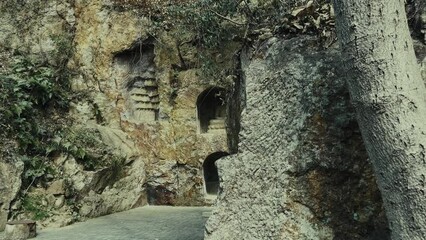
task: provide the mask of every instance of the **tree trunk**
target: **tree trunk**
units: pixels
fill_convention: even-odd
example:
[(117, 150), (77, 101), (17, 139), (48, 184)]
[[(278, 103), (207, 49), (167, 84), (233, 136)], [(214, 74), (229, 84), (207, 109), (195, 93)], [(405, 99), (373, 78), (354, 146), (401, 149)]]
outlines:
[(417, 240), (426, 240), (426, 157), (426, 91), (415, 56), (409, 31), (404, 6), (404, 0), (334, 0), (334, 6), (336, 11), (337, 33), (346, 61), (348, 72), (348, 86), (366, 147), (375, 171), (379, 187), (381, 191), (388, 220), (390, 226), (392, 239)]

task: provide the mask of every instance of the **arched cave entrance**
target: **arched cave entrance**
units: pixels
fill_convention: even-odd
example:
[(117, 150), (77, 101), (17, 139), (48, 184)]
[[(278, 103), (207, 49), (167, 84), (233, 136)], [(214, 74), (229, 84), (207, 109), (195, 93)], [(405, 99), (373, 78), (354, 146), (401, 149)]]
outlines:
[(225, 89), (218, 87), (212, 87), (203, 91), (198, 97), (197, 102), (197, 106), (198, 118), (200, 126), (200, 133), (206, 133), (213, 130), (221, 130), (225, 129), (226, 97), (226, 93)]
[(204, 178), (206, 193), (209, 195), (217, 195), (219, 188), (219, 176), (217, 168), (215, 164), (216, 161), (221, 158), (230, 154), (223, 152), (216, 152), (211, 154), (205, 159), (205, 160), (203, 164), (203, 170)]

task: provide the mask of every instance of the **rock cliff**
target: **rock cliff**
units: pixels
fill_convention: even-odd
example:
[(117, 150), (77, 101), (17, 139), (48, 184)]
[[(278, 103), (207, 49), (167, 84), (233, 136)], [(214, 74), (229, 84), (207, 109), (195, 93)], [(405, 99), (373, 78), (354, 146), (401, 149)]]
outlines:
[[(225, 130), (228, 123), (227, 113), (234, 108), (226, 102), (231, 98), (234, 82), (232, 74), (227, 80), (222, 78), (200, 79), (197, 46), (193, 44), (196, 35), (192, 31), (180, 32), (156, 31), (155, 22), (131, 6), (121, 9), (122, 4), (111, 1), (51, 1), (23, 2), (6, 1), (1, 4), (1, 44), (4, 62), (4, 73), (8, 75), (8, 69), (13, 68), (13, 58), (17, 53), (38, 62), (45, 62), (53, 66), (64, 64), (71, 73), (69, 78), (71, 95), (69, 111), (62, 117), (72, 122), (70, 133), (89, 135), (105, 148), (98, 151), (110, 151), (112, 155), (106, 155), (100, 163), (83, 162), (71, 153), (49, 154), (49, 166), (53, 173), (36, 177), (20, 189), (22, 167), (13, 167), (15, 163), (7, 165), (6, 159), (1, 159), (2, 174), (16, 171), (15, 178), (1, 179), (3, 197), (0, 229), (4, 228), (5, 219), (34, 217), (42, 219), (44, 225), (65, 225), (77, 220), (106, 214), (148, 204), (185, 205), (212, 205), (212, 197), (207, 194), (203, 164), (211, 154), (229, 152), (228, 136), (232, 131)], [(212, 53), (222, 65), (234, 66), (234, 53), (238, 50), (240, 44), (229, 42), (225, 47)], [(50, 191), (57, 181), (61, 181), (60, 191)], [(91, 145), (90, 141), (83, 141), (83, 145)], [(18, 157), (10, 161), (20, 163)], [(113, 156), (124, 160), (116, 161)], [(64, 143), (64, 137), (57, 142)], [(66, 148), (73, 148), (69, 143)], [(13, 214), (8, 211), (15, 209)]]
[(206, 239), (386, 239), (386, 220), (384, 216), (379, 193), (374, 178), (350, 104), (348, 92), (345, 87), (345, 70), (342, 66), (338, 50), (334, 47), (324, 50), (318, 49), (313, 37), (298, 37), (288, 40), (271, 38), (258, 49), (245, 49), (242, 60), (242, 68), (246, 89), (246, 106), (242, 114), (239, 153), (218, 160), (222, 191), (212, 217), (208, 221), (206, 228)]
[[(14, 95), (0, 98), (2, 104), (9, 103), (19, 109), (0, 105), (0, 118), (11, 112), (14, 128), (0, 121), (7, 131), (0, 134), (0, 199), (0, 231), (10, 219), (34, 218), (45, 226), (61, 226), (84, 219), (145, 205), (210, 205), (215, 201), (216, 207), (206, 226), (206, 239), (387, 239), (388, 235), (380, 197), (350, 103), (344, 76), (347, 71), (342, 66), (333, 31), (333, 10), (328, 1), (243, 1), (236, 5), (234, 1), (212, 1), (210, 12), (190, 1), (176, 0), (175, 5), (160, 1), (120, 0), (18, 0), (5, 0), (0, 3), (0, 77), (18, 85), (25, 95), (35, 94), (35, 86), (48, 88), (45, 102), (37, 98), (22, 102)], [(424, 20), (423, 16), (416, 44), (417, 52), (425, 70)], [(24, 84), (28, 79), (36, 81), (34, 86)], [(14, 89), (0, 84), (0, 91)], [(34, 80), (28, 72), (42, 77)], [(23, 136), (24, 126), (31, 128)]]

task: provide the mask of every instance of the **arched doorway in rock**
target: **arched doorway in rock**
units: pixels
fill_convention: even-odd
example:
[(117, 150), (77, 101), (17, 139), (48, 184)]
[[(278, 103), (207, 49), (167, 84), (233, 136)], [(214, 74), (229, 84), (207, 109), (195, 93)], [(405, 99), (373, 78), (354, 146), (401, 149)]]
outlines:
[(206, 158), (203, 164), (203, 172), (204, 178), (205, 188), (207, 195), (217, 195), (219, 188), (219, 176), (217, 168), (215, 164), (216, 161), (221, 158), (225, 156), (230, 155), (226, 152), (215, 152), (206, 157)]
[(218, 87), (210, 87), (202, 92), (198, 97), (197, 102), (197, 109), (200, 132), (203, 133), (211, 132), (217, 130), (225, 130), (226, 98), (226, 93), (225, 89)]

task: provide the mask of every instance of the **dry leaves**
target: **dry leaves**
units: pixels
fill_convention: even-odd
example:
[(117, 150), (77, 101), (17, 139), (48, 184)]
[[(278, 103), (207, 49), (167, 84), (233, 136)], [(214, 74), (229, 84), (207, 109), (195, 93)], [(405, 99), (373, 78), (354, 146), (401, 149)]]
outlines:
[(311, 0), (306, 4), (291, 11), (291, 13), (281, 20), (280, 30), (285, 32), (296, 33), (317, 33), (323, 41), (326, 47), (331, 44), (335, 41), (334, 27), (335, 25), (334, 16), (334, 10), (332, 4), (327, 2), (322, 3), (316, 3)]
[(291, 12), (290, 16), (283, 20), (284, 27), (288, 29), (294, 30), (297, 32), (305, 32), (314, 30), (319, 31), (325, 30), (326, 26), (333, 27), (334, 25), (334, 9), (330, 3), (321, 4), (323, 5), (314, 4), (314, 1), (309, 1), (306, 5), (295, 9)]

